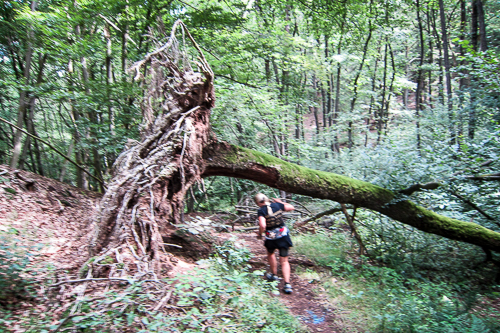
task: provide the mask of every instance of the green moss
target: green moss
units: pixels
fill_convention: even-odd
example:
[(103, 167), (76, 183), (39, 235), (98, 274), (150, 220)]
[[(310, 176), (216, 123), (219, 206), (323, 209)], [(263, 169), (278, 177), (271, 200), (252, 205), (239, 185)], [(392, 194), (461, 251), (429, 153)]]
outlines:
[(497, 243), (497, 246), (500, 247), (500, 233), (493, 231), (475, 223), (463, 221), (440, 215), (417, 205), (413, 203), (409, 202), (417, 211), (419, 213), (426, 217), (430, 222), (428, 227), (424, 231), (436, 233), (440, 234), (446, 237), (453, 233), (455, 237), (452, 238), (460, 240), (460, 239), (467, 240), (467, 242), (471, 242), (471, 240), (477, 239), (477, 241), (472, 243), (480, 246), (484, 244), (484, 240), (489, 240), (490, 242)]
[(9, 188), (4, 188), (5, 191), (11, 194), (12, 194), (16, 195), (17, 193), (17, 191), (13, 189)]
[(256, 163), (266, 167), (273, 168), (279, 172), (280, 178), (280, 183), (286, 184), (290, 186), (304, 186), (310, 188), (328, 188), (328, 191), (350, 191), (352, 196), (359, 196), (377, 198), (384, 201), (390, 201), (395, 196), (391, 191), (369, 183), (333, 173), (315, 170), (295, 164), (287, 162), (273, 156), (253, 150), (234, 146), (233, 154), (226, 155), (225, 158), (228, 162), (235, 164), (241, 164)]
[(114, 259), (112, 257), (108, 256), (107, 256), (99, 263), (104, 264), (112, 264), (114, 263)]

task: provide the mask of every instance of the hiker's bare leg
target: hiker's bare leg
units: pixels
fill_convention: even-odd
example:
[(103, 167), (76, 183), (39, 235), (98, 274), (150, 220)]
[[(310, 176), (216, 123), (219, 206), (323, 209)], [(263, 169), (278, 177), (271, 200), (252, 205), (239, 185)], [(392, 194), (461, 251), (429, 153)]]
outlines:
[(280, 255), (280, 262), (283, 275), (283, 276), (285, 283), (290, 283), (290, 265), (288, 261), (288, 256), (284, 257), (281, 257)]
[(267, 253), (268, 261), (270, 265), (271, 273), (274, 273), (272, 274), (277, 275), (277, 261), (273, 250), (273, 253)]

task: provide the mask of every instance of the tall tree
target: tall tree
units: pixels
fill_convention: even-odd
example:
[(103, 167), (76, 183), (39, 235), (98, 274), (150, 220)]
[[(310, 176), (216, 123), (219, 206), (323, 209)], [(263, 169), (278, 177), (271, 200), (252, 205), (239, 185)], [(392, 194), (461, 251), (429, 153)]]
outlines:
[(455, 121), (453, 113), (452, 87), (451, 84), (451, 68), (448, 50), (449, 49), (448, 42), (448, 36), (446, 19), (444, 5), (443, 0), (439, 0), (439, 8), (440, 12), (441, 28), (443, 45), (444, 63), (445, 67), (446, 83), (447, 101), (448, 117), (449, 125), (450, 143), (453, 144), (456, 142), (456, 134)]

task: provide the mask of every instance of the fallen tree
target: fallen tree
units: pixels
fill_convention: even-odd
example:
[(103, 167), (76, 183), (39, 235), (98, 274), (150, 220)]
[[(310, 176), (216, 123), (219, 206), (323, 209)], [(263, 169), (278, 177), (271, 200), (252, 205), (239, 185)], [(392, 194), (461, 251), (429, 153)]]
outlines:
[(500, 251), (500, 233), (490, 230), (475, 223), (461, 221), (440, 215), (419, 206), (407, 199), (405, 195), (388, 190), (372, 184), (332, 173), (315, 170), (287, 162), (267, 154), (224, 143), (212, 143), (204, 149), (205, 170), (202, 176), (209, 176), (224, 175), (252, 180), (288, 192), (310, 196), (316, 198), (332, 200), (344, 204), (349, 204), (379, 212), (395, 220), (412, 226), (420, 230), (453, 239), (470, 243), (495, 251)]
[[(272, 156), (218, 141), (211, 131), (209, 121), (210, 111), (215, 101), (213, 81), (214, 75), (203, 55), (182, 22), (177, 21), (167, 42), (132, 67), (137, 79), (141, 79), (145, 71), (148, 89), (143, 105), (144, 124), (141, 141), (133, 144), (120, 155), (114, 166), (114, 175), (101, 202), (95, 225), (95, 234), (91, 246), (91, 255), (99, 254), (97, 262), (113, 251), (120, 258), (118, 251), (129, 251), (136, 260), (138, 274), (146, 275), (158, 272), (162, 244), (160, 230), (170, 223), (177, 223), (182, 220), (184, 196), (191, 186), (204, 177), (221, 175), (249, 179), (285, 191), (362, 207), (376, 211), (401, 222), (427, 232), (478, 245), (491, 250), (500, 251), (500, 234), (473, 223), (464, 222), (439, 215), (416, 205), (404, 196), (372, 184), (331, 173), (314, 170), (283, 161)], [(181, 27), (199, 53), (197, 61), (189, 61), (186, 54), (181, 54), (175, 34), (177, 27)], [(193, 71), (192, 65), (199, 67), (197, 72)]]

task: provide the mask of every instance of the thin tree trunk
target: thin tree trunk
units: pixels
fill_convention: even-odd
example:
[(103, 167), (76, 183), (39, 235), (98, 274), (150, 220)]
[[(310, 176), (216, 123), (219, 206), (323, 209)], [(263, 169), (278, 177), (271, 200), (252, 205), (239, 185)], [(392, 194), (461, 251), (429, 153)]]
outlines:
[(448, 40), (445, 13), (443, 0), (439, 0), (440, 16), (441, 21), (442, 39), (443, 43), (444, 60), (446, 80), (447, 101), (449, 128), (450, 144), (456, 144), (456, 136), (455, 121), (453, 113), (452, 86), (451, 88), (451, 69), (448, 51)]
[[(465, 76), (467, 75), (466, 70), (462, 69), (459, 81), (459, 113), (458, 118), (459, 122), (458, 127), (458, 138), (461, 138), (464, 134), (464, 120), (465, 96), (465, 92), (467, 88), (467, 80)], [(466, 40), (467, 18), (467, 11), (466, 4), (465, 0), (460, 0), (461, 13), (460, 18), (460, 40)], [(461, 57), (465, 57), (465, 49), (463, 45), (459, 45), (459, 52)], [(463, 69), (465, 67), (465, 61), (463, 59), (460, 63)]]
[(387, 131), (389, 120), (389, 110), (390, 106), (391, 98), (393, 94), (393, 89), (395, 78), (396, 68), (394, 58), (394, 53), (392, 49), (390, 42), (388, 45), (389, 49), (389, 54), (391, 58), (391, 63), (392, 73), (390, 82), (389, 87), (388, 95), (386, 100), (385, 107), (384, 120), (385, 118), (384, 127), (384, 136), (387, 132)]
[(275, 61), (274, 56), (272, 59), (272, 63), (274, 71), (276, 83), (277, 83), (278, 87), (280, 86), (280, 82), (279, 77), (278, 68)]
[[(369, 24), (369, 32), (363, 48), (363, 55), (357, 72), (353, 84), (353, 96), (351, 102), (351, 106), (350, 110), (351, 118), (354, 111), (355, 106), (358, 96), (358, 81), (363, 69), (366, 57), (368, 51), (368, 47), (372, 36), (372, 23), (370, 19)], [(348, 124), (348, 148), (352, 148), (353, 144), (353, 127), (352, 129), (353, 123), (351, 119)]]
[[(325, 117), (325, 121), (328, 121), (328, 126), (331, 127), (332, 125), (332, 92), (333, 88), (332, 86), (333, 84), (331, 76), (327, 74), (327, 91), (326, 95), (327, 101), (327, 116)], [(325, 62), (329, 64), (329, 47), (328, 42), (329, 38), (328, 35), (324, 35), (325, 41)]]
[[(89, 95), (89, 79), (86, 58), (81, 56), (80, 61), (82, 68), (83, 83), (85, 94)], [(78, 168), (76, 171), (77, 173), (77, 187), (84, 189), (88, 189), (89, 187), (88, 178), (86, 174)], [(75, 132), (78, 137), (78, 142), (75, 142), (77, 147), (82, 138), (79, 132), (80, 129), (77, 126), (80, 116), (80, 111), (72, 103), (72, 108), (75, 125)], [(75, 158), (76, 162), (80, 165), (86, 165), (87, 159), (87, 154), (86, 149), (78, 148), (75, 151)], [(81, 38), (81, 29), (80, 25), (75, 26), (75, 31), (77, 38)], [(74, 70), (71, 62), (70, 61), (71, 69), (67, 72), (71, 76)], [(73, 6), (77, 7), (76, 1)], [(88, 136), (87, 132), (83, 135)]]
[[(78, 123), (80, 119), (80, 114), (75, 106), (76, 102), (74, 99), (70, 98), (69, 103), (70, 115), (72, 119), (73, 127), (73, 141), (76, 148), (81, 143), (81, 135), (78, 127)], [(80, 168), (76, 168), (76, 179), (78, 188), (87, 189), (88, 187), (87, 178), (84, 172)], [(74, 73), (73, 60), (70, 60), (68, 64), (68, 85), (72, 94), (75, 88), (73, 84), (73, 78)], [(84, 165), (84, 153), (82, 149), (75, 149), (75, 162), (79, 165)]]
[(420, 15), (420, 0), (416, 0), (416, 5), (418, 26), (419, 32), (420, 52), (420, 56), (419, 67), (417, 76), (416, 101), (416, 105), (415, 109), (416, 113), (416, 130), (417, 150), (420, 151), (422, 143), (421, 144), (420, 121), (422, 105), (421, 95), (423, 90), (423, 71), (422, 67), (425, 54), (424, 49), (424, 41), (422, 21)]
[(270, 60), (266, 58), (265, 60), (264, 58), (265, 64), (265, 71), (266, 81), (268, 85), (269, 85), (271, 77), (270, 62)]
[(431, 8), (432, 24), (432, 29), (434, 34), (434, 38), (436, 41), (436, 46), (438, 50), (438, 69), (439, 67), (438, 76), (438, 100), (441, 105), (445, 105), (444, 89), (443, 66), (443, 48), (441, 39), (441, 35), (438, 31), (436, 20), (436, 14), (434, 8)]
[[(313, 111), (315, 120), (316, 128), (316, 134), (319, 134), (320, 132), (320, 125), (318, 113), (318, 108), (315, 106), (312, 107)], [(318, 88), (318, 83), (314, 74), (313, 74), (312, 78), (313, 88), (313, 93), (314, 95), (313, 100), (316, 100), (318, 93), (317, 94)]]
[(486, 27), (485, 21), (485, 17), (482, 0), (476, 0), (477, 11), (477, 15), (479, 26), (480, 51), (484, 52), (487, 50)]
[[(38, 136), (35, 130), (34, 123), (34, 112), (36, 104), (36, 98), (31, 96), (29, 104), (28, 113), (25, 120), (27, 132), (35, 136)], [(44, 176), (44, 173), (42, 165), (41, 155), (39, 147), (37, 140), (33, 140), (33, 144), (35, 152), (35, 157), (36, 159), (32, 161), (33, 167), (32, 166), (33, 171), (43, 176)], [(30, 136), (27, 136), (24, 144), (23, 151), (19, 163), (19, 168), (23, 169), (27, 154), (29, 153), (32, 154), (31, 145), (32, 140)]]
[[(66, 174), (68, 164), (68, 160), (64, 160), (63, 164), (60, 171), (59, 180), (61, 182), (63, 182)], [(67, 156), (71, 156), (73, 151), (74, 146), (74, 142), (72, 141), (69, 146)]]
[(323, 128), (327, 128), (327, 112), (326, 99), (326, 95), (325, 90), (322, 85), (321, 87), (321, 91), (322, 105), (322, 112)]
[[(33, 53), (32, 43), (31, 41), (34, 37), (34, 33), (31, 25), (29, 25), (27, 34), (26, 51), (24, 65), (23, 80), (24, 86), (29, 86), (30, 82), (31, 65)], [(24, 121), (26, 116), (26, 112), (29, 105), (29, 93), (25, 90), (21, 88), (19, 95), (19, 104), (16, 124), (19, 128), (23, 128)], [(22, 131), (16, 130), (14, 135), (12, 156), (10, 166), (12, 168), (17, 168), (22, 151)], [(30, 7), (31, 12), (35, 12), (37, 4), (37, 1), (32, 1)]]
[(301, 129), (300, 125), (302, 121), (302, 116), (301, 111), (300, 104), (296, 104), (295, 111), (296, 109), (295, 126), (295, 139), (299, 140), (301, 135)]
[(474, 51), (478, 51), (479, 39), (478, 30), (479, 26), (478, 11), (478, 1), (480, 0), (472, 0), (471, 3), (471, 34), (470, 32), (471, 44), (473, 47)]
[(384, 109), (386, 101), (387, 79), (387, 64), (388, 44), (388, 40), (386, 36), (385, 40), (384, 51), (383, 64), (384, 66), (383, 71), (382, 88), (381, 97), (381, 101), (378, 108), (377, 127), (378, 136), (377, 137), (377, 143), (381, 142), (381, 138), (383, 133), (383, 129), (385, 121), (385, 114)]
[[(333, 152), (340, 152), (340, 147), (338, 134), (339, 130), (338, 126), (338, 118), (340, 114), (340, 84), (341, 72), (342, 66), (340, 62), (337, 65), (336, 81), (335, 88), (336, 89), (335, 98), (333, 118), (333, 124), (335, 133), (334, 134), (334, 139)], [(342, 48), (343, 34), (341, 34), (339, 42), (337, 48), (337, 54), (340, 55)], [(341, 30), (343, 32), (343, 25)]]
[[(108, 112), (109, 126), (110, 133), (113, 137), (115, 134), (115, 118), (114, 111), (111, 105), (111, 85), (113, 81), (112, 56), (112, 44), (110, 31), (108, 26), (106, 24), (104, 27), (104, 36), (106, 40), (106, 55), (105, 59), (106, 75), (106, 82), (107, 108)], [(124, 66), (123, 62), (121, 66)]]
[[(432, 72), (430, 69), (428, 72), (428, 83), (429, 81), (428, 88), (428, 106), (432, 111), (433, 107), (432, 82)], [(434, 63), (433, 54), (433, 38), (428, 38), (428, 61), (429, 65)], [(432, 35), (431, 20), (432, 15), (430, 14), (431, 8), (430, 10), (429, 5), (426, 12), (427, 22), (427, 26), (428, 36)]]
[[(366, 147), (368, 143), (368, 137), (370, 133), (370, 121), (372, 114), (373, 107), (375, 100), (375, 95), (374, 97), (376, 86), (377, 73), (378, 65), (378, 59), (380, 52), (380, 46), (377, 51), (377, 55), (375, 58), (375, 63), (373, 72), (372, 83), (372, 93), (370, 99), (370, 104), (366, 121), (366, 127), (365, 142), (364, 146)], [(374, 115), (374, 119), (378, 119), (375, 113)]]
[[(410, 60), (408, 57), (409, 50), (409, 46), (407, 44), (405, 47), (405, 76), (408, 77), (409, 68), (410, 62), (409, 64)], [(404, 88), (403, 91), (402, 100), (403, 98), (403, 106), (406, 108), (408, 108), (408, 88)]]

